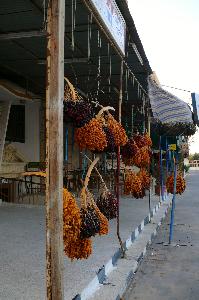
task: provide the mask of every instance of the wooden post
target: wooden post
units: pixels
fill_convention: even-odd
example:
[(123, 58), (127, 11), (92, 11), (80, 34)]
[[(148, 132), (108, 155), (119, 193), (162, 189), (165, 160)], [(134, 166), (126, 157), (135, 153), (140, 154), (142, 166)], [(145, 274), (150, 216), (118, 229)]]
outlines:
[(63, 275), (63, 191), (62, 193), (63, 185), (63, 111), (64, 89), (64, 39), (65, 17), (65, 0), (54, 0), (49, 2), (48, 14), (47, 39), (47, 73), (46, 96), (46, 158), (47, 162), (46, 195), (46, 282), (47, 294), (46, 296), (48, 300), (64, 300)]

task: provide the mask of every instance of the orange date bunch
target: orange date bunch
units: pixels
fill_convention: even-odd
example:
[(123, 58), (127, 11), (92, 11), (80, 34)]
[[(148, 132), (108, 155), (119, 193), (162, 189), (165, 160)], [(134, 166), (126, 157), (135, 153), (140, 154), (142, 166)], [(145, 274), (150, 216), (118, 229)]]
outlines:
[(121, 149), (122, 160), (125, 164), (126, 165), (130, 166), (133, 165), (134, 161), (134, 158), (137, 154), (139, 150), (139, 149), (135, 142), (131, 137), (126, 144), (127, 145), (124, 145)]
[(134, 139), (138, 147), (141, 148), (146, 146), (151, 147), (152, 145), (152, 141), (148, 133), (143, 134), (145, 135), (138, 134), (134, 134), (133, 136), (133, 140)]
[(96, 204), (95, 206), (95, 210), (98, 217), (100, 221), (100, 228), (99, 235), (107, 235), (108, 233), (109, 228), (109, 224), (108, 220), (103, 214), (97, 206)]
[(144, 193), (142, 186), (142, 183), (139, 177), (136, 173), (132, 171), (128, 171), (125, 177), (125, 181), (124, 186), (125, 194), (127, 195), (132, 194), (133, 197), (137, 199), (139, 198), (143, 198), (145, 194)]
[(92, 252), (92, 244), (91, 240), (87, 239), (80, 239), (80, 233), (81, 221), (80, 210), (77, 204), (75, 199), (72, 195), (67, 189), (63, 189), (63, 233), (64, 251), (67, 256), (73, 260), (74, 259), (84, 259), (89, 257), (89, 256)]
[(152, 145), (152, 141), (148, 133), (145, 133), (144, 137), (146, 145), (149, 147), (153, 146)]
[(107, 123), (108, 128), (110, 129), (114, 136), (115, 145), (118, 146), (123, 146), (127, 143), (128, 139), (128, 138), (126, 134), (125, 130), (121, 124), (115, 120), (113, 116), (109, 114), (108, 118)]
[[(176, 194), (181, 194), (185, 191), (186, 185), (186, 183), (184, 179), (181, 175), (177, 175), (176, 182)], [(172, 175), (168, 177), (166, 183), (167, 190), (168, 192), (173, 194), (174, 192), (174, 175)]]
[(125, 146), (121, 148), (122, 159), (125, 164), (129, 166), (134, 165), (140, 168), (147, 167), (149, 166), (150, 162), (150, 148), (152, 145), (152, 141), (149, 135), (147, 133), (143, 135), (137, 134), (136, 134), (130, 139), (128, 141)]
[(77, 128), (75, 134), (75, 139), (81, 149), (87, 149), (93, 151), (103, 151), (107, 146), (106, 135), (104, 131), (103, 130), (101, 122), (95, 118), (94, 117), (91, 121), (82, 127), (81, 128)]
[(145, 146), (138, 150), (138, 151), (134, 158), (134, 163), (137, 167), (142, 168), (140, 167), (145, 167), (149, 166), (150, 162), (150, 156), (149, 147), (147, 146)]
[(67, 253), (65, 249), (66, 256), (67, 255), (71, 260), (78, 259), (87, 259), (92, 253), (92, 243), (91, 239), (82, 239), (78, 238), (77, 240), (67, 246)]
[(138, 174), (138, 175), (140, 179), (142, 184), (142, 187), (145, 191), (145, 189), (149, 189), (150, 187), (150, 176), (146, 169), (141, 169)]

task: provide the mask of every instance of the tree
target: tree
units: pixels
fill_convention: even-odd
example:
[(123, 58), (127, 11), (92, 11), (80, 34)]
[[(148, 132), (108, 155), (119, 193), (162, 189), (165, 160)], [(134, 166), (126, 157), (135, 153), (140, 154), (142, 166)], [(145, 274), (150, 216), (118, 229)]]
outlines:
[(195, 153), (189, 156), (189, 160), (199, 160), (199, 153)]

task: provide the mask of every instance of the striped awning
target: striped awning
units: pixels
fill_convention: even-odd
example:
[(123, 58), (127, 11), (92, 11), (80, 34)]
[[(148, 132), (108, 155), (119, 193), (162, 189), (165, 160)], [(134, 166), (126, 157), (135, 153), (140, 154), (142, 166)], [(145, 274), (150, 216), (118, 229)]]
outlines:
[(150, 78), (148, 80), (148, 89), (149, 97), (153, 114), (153, 117), (162, 123), (193, 123), (191, 110), (187, 103), (181, 100), (177, 97), (160, 87), (155, 81)]

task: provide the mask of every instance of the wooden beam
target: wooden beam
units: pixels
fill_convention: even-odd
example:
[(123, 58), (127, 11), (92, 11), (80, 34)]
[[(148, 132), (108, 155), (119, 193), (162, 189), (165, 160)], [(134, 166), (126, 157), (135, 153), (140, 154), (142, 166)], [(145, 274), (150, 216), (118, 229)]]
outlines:
[[(89, 61), (88, 58), (81, 57), (83, 58), (68, 58), (64, 59), (64, 63), (67, 64), (82, 63), (87, 63), (87, 65)], [(44, 65), (46, 64), (46, 60), (44, 59), (39, 59), (41, 60), (37, 60), (37, 64)]]
[(37, 10), (39, 13), (43, 15), (43, 13), (44, 7), (41, 8), (36, 2), (35, 0), (29, 0), (32, 4)]
[(47, 167), (46, 190), (46, 274), (47, 300), (64, 300), (63, 275), (63, 190), (63, 111), (64, 89), (64, 39), (65, 17), (65, 0), (54, 0), (50, 2), (48, 10), (47, 41), (47, 74), (46, 97), (46, 151)]
[(30, 31), (13, 32), (9, 32), (0, 34), (0, 41), (5, 40), (12, 40), (24, 38), (41, 37), (48, 35), (46, 34), (48, 33), (44, 30), (32, 30)]

